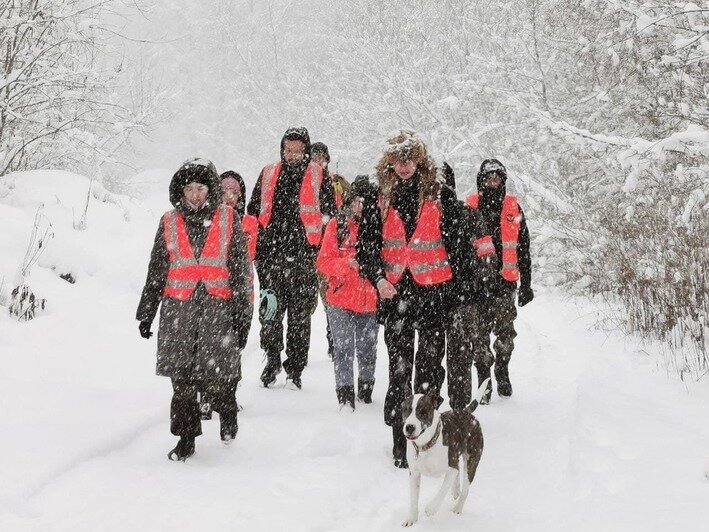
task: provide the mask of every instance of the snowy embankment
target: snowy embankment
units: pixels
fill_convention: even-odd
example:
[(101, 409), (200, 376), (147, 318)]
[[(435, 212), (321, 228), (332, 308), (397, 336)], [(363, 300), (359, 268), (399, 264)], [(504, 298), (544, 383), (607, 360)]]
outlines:
[[(408, 496), (407, 473), (393, 468), (390, 457), (390, 433), (381, 418), (387, 366), (382, 336), (373, 405), (359, 405), (354, 415), (336, 412), (331, 363), (326, 359), (322, 307), (315, 314), (310, 360), (300, 393), (283, 388), (283, 374), (274, 389), (261, 389), (258, 378), (262, 365), (255, 323), (244, 357), (244, 380), (237, 394), (243, 406), (237, 440), (230, 448), (219, 443), (217, 419), (205, 423), (195, 456), (184, 464), (168, 462), (166, 454), (176, 440), (169, 432), (170, 381), (154, 376), (154, 342), (139, 338), (134, 315), (160, 213), (167, 207), (167, 173), (139, 175), (144, 196), (140, 202), (94, 187), (84, 230), (73, 229), (84, 208), (90, 180), (60, 172), (33, 172), (0, 179), (0, 278), (5, 280), (0, 292), (0, 431), (0, 530), (274, 530), (397, 530), (405, 515)], [(657, 370), (653, 358), (629, 339), (592, 330), (597, 313), (588, 305), (566, 301), (557, 293), (540, 291), (536, 300), (519, 312), (517, 345), (511, 366), (514, 397), (478, 409), (487, 445), (463, 515), (453, 515), (446, 503), (437, 517), (422, 517), (416, 528), (423, 530), (705, 530), (709, 521), (709, 482), (702, 473), (709, 455), (708, 390), (705, 383), (688, 386)], [(22, 262), (39, 202), (54, 234), (27, 282), (47, 303), (46, 311), (31, 322), (16, 322), (5, 309), (17, 269)], [(423, 479), (422, 502), (431, 497), (439, 481)], [(75, 285), (58, 277), (71, 272)]]

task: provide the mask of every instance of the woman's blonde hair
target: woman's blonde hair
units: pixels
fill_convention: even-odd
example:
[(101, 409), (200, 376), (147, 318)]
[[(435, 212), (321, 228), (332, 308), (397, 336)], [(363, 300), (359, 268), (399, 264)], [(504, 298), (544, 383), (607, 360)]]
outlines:
[(380, 208), (382, 212), (382, 218), (385, 219), (389, 207), (393, 199), (393, 193), (396, 183), (399, 178), (394, 169), (396, 161), (415, 161), (420, 177), (419, 190), (419, 211), (425, 199), (437, 199), (440, 185), (437, 180), (435, 164), (428, 154), (425, 146), (421, 139), (417, 137), (415, 132), (410, 130), (401, 130), (386, 140), (383, 154), (376, 166), (376, 174), (380, 191)]

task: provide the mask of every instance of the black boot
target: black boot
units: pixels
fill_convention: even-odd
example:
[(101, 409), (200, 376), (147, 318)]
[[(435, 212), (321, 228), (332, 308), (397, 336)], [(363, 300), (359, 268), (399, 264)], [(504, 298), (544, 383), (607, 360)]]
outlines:
[(347, 408), (354, 412), (355, 408), (355, 397), (354, 386), (342, 386), (344, 387), (337, 388), (336, 392), (340, 409)]
[(366, 404), (372, 403), (372, 396), (374, 381), (364, 381), (360, 379), (358, 382), (358, 392), (357, 396), (358, 400)]
[(300, 373), (290, 373), (287, 378), (287, 383), (291, 389), (295, 389), (300, 390), (302, 389), (302, 382)]
[(485, 405), (489, 404), (491, 397), (492, 391), (491, 372), (489, 366), (480, 365), (476, 365), (476, 368), (478, 376), (478, 390), (483, 382), (488, 379), (486, 390), (484, 394), (480, 400), (480, 404)]
[(261, 380), (264, 386), (267, 387), (275, 382), (277, 376), (281, 370), (280, 355), (267, 355), (267, 363), (263, 371), (261, 376)]
[(236, 411), (227, 415), (220, 414), (220, 436), (221, 440), (225, 445), (229, 445), (236, 437), (238, 430), (238, 421)]
[(495, 364), (495, 375), (497, 382), (497, 388), (498, 394), (502, 397), (510, 397), (512, 394), (512, 388), (509, 375), (508, 361)]
[(168, 453), (168, 458), (173, 461), (185, 461), (189, 457), (193, 455), (195, 451), (195, 441), (194, 437), (186, 437), (182, 436), (178, 442), (175, 448)]
[(399, 424), (395, 424), (392, 426), (393, 436), (393, 455), (395, 468), (408, 469), (408, 462), (406, 457), (407, 443), (403, 431), (403, 427)]

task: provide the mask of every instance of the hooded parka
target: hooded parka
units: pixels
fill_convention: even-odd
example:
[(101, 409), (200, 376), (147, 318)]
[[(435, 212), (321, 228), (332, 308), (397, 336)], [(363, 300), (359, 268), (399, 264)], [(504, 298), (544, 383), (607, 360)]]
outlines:
[[(136, 315), (138, 321), (151, 323), (160, 307), (156, 374), (179, 380), (198, 380), (209, 381), (235, 379), (239, 376), (240, 364), (239, 358), (246, 339), (240, 337), (235, 331), (246, 326), (249, 309), (249, 275), (246, 244), (239, 220), (231, 207), (221, 205), (219, 176), (209, 161), (191, 160), (184, 164), (173, 177), (169, 188), (170, 200), (175, 208), (162, 217), (155, 237), (146, 281)], [(192, 182), (202, 183), (209, 187), (208, 200), (202, 208), (194, 211), (183, 199), (183, 187)], [(168, 278), (174, 278), (176, 272), (180, 283), (187, 281), (189, 289), (181, 290), (168, 287)], [(226, 286), (220, 289), (209, 277), (222, 275), (220, 266), (225, 267)], [(224, 244), (223, 261), (218, 258), (220, 252), (212, 249), (202, 257), (206, 245), (212, 247)], [(190, 270), (181, 278), (179, 265), (185, 263), (185, 256), (191, 258)], [(180, 250), (171, 249), (175, 244), (169, 236), (173, 230)], [(170, 220), (177, 221), (176, 228), (169, 228)]]

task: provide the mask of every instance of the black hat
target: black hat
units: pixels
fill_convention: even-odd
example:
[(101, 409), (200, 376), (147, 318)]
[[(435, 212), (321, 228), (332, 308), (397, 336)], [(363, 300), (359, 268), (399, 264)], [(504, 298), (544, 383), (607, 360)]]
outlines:
[(323, 155), (326, 161), (330, 163), (330, 157), (328, 147), (324, 143), (320, 142), (314, 142), (311, 147), (311, 156), (318, 154)]

